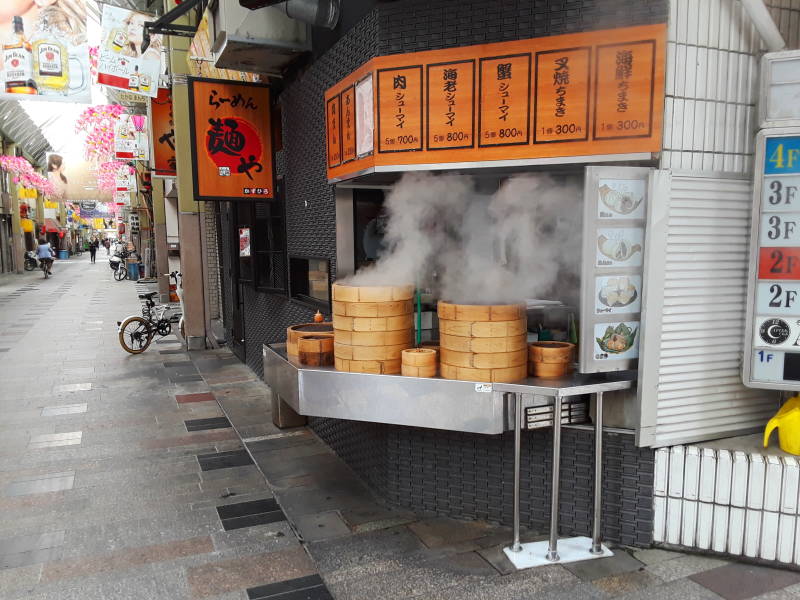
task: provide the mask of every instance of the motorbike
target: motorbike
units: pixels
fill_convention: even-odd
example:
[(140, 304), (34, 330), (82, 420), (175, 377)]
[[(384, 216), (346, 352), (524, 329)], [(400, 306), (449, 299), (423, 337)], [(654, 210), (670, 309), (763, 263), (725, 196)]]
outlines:
[(27, 271), (31, 271), (35, 270), (38, 266), (38, 259), (35, 251), (30, 250), (25, 253), (24, 264), (24, 269)]

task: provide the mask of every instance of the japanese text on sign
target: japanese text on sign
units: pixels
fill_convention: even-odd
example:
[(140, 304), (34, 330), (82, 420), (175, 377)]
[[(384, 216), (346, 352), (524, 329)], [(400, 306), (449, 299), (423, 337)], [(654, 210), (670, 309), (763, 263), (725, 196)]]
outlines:
[(272, 197), (272, 160), (269, 99), (269, 89), (263, 86), (223, 81), (191, 79), (190, 103), (192, 116), (192, 131), (195, 139), (193, 158), (195, 165), (195, 196), (199, 199), (240, 199), (254, 197)]
[(341, 141), (341, 96), (338, 95), (328, 100), (326, 108), (328, 165), (331, 167), (340, 164), (342, 148)]
[(529, 130), (531, 59), (530, 54), (481, 59), (480, 74), (479, 146), (494, 146), (527, 144), (530, 138)]
[(599, 139), (620, 139), (650, 136), (652, 129), (653, 70), (655, 65), (655, 43), (651, 41), (645, 41), (604, 46), (597, 47), (597, 94), (595, 98), (596, 112), (594, 138)]
[(355, 95), (355, 86), (351, 86), (341, 94), (341, 128), (342, 150), (342, 161), (344, 162), (356, 159), (356, 134)]
[(535, 78), (536, 102), (534, 132), (534, 143), (584, 140), (588, 139), (589, 99), (589, 87), (591, 48), (586, 47), (571, 49), (540, 52), (536, 54)]
[(407, 68), (378, 70), (378, 146), (380, 152), (396, 152), (422, 149), (422, 66), (416, 66)]
[(445, 149), (474, 147), (474, 96), (475, 60), (427, 66), (427, 131), (428, 149)]

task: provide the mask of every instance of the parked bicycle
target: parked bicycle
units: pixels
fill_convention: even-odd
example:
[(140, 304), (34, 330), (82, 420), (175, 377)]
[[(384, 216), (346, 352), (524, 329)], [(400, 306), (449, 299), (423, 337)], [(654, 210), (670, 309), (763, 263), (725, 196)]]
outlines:
[(114, 272), (113, 276), (115, 280), (120, 281), (127, 279), (129, 275), (125, 261), (131, 254), (127, 249), (123, 249), (114, 253), (109, 259), (109, 266)]
[(134, 315), (117, 322), (119, 341), (124, 350), (132, 354), (143, 353), (150, 345), (155, 336), (165, 337), (171, 333), (173, 323), (181, 324), (182, 318), (181, 311), (167, 304), (157, 305), (153, 298), (159, 292), (150, 292), (139, 294), (139, 298), (145, 300), (145, 304), (142, 309), (142, 316)]

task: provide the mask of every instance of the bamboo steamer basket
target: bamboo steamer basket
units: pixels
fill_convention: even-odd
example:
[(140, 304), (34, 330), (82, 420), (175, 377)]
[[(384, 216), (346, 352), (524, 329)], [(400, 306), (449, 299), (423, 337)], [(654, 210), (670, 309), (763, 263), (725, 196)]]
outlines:
[(287, 328), (287, 355), (296, 357), (299, 353), (298, 342), (299, 338), (309, 335), (318, 335), (324, 333), (328, 333), (333, 334), (333, 325), (330, 321), (326, 323), (306, 323), (294, 325)]
[(334, 365), (336, 370), (380, 374), (400, 374), (402, 365), (401, 354), (412, 344), (414, 335), (413, 306), (414, 286), (349, 286), (336, 283), (332, 286), (334, 343)]
[(340, 371), (365, 373), (374, 374), (399, 374), (401, 371), (401, 360), (372, 361), (368, 360), (348, 360), (335, 357), (334, 362), (335, 368)]
[(472, 322), (479, 321), (483, 322), (490, 321), (505, 321), (526, 320), (526, 306), (522, 304), (484, 305), (476, 305), (454, 304), (439, 300), (437, 310), (439, 319), (454, 321), (465, 321)]
[(511, 383), (525, 378), (527, 373), (527, 366), (525, 365), (515, 367), (491, 369), (484, 369), (452, 366), (441, 361), (439, 366), (441, 376), (446, 379), (453, 379), (471, 381), (477, 381), (499, 383)]
[(435, 377), (437, 373), (437, 351), (429, 348), (410, 348), (402, 351), (401, 362), (401, 372), (403, 376), (426, 377)]
[(407, 300), (388, 302), (350, 302), (333, 300), (332, 304), (333, 310), (333, 314), (347, 317), (368, 318), (389, 317), (405, 315), (413, 313), (413, 300)]
[(529, 343), (528, 352), (528, 360), (529, 374), (536, 377), (551, 378), (564, 376), (569, 372), (574, 348), (574, 344), (565, 342), (547, 341)]
[(517, 319), (509, 321), (468, 321), (446, 320), (440, 319), (439, 324), (440, 332), (449, 335), (464, 337), (476, 337), (487, 338), (504, 337), (527, 334), (527, 324), (526, 319)]
[(403, 301), (409, 301), (413, 299), (414, 293), (414, 285), (386, 286), (354, 286), (338, 283), (334, 283), (332, 287), (332, 297), (334, 301), (339, 301), (353, 303), (381, 303)]
[(350, 360), (396, 360), (401, 359), (402, 351), (409, 347), (407, 343), (396, 345), (374, 346), (361, 346), (344, 344), (336, 342), (333, 347), (334, 357)]
[(524, 349), (512, 352), (483, 353), (463, 352), (454, 351), (443, 348), (440, 350), (441, 356), (441, 361), (452, 366), (473, 368), (488, 369), (516, 367), (528, 364), (528, 352)]
[(331, 366), (334, 362), (334, 341), (333, 334), (320, 334), (301, 337), (298, 341), (298, 346), (299, 350), (298, 359), (301, 364), (313, 366)]
[(527, 322), (524, 304), (488, 305), (465, 305), (439, 301), (438, 308), (440, 335), (440, 373), (442, 378), (490, 382), (511, 382), (526, 378), (527, 373), (528, 354), (527, 345)]

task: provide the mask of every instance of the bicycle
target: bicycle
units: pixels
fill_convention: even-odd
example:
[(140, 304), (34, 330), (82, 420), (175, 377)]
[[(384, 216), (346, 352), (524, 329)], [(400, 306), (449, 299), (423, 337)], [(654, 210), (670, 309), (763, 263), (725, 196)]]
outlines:
[(40, 261), (40, 267), (44, 274), (44, 279), (48, 279), (51, 274), (51, 270), (53, 262), (53, 258), (41, 258)]
[(142, 309), (142, 316), (134, 315), (117, 322), (119, 341), (124, 350), (132, 354), (138, 354), (144, 352), (150, 345), (155, 336), (165, 337), (172, 332), (172, 322), (178, 322), (183, 316), (169, 305), (157, 305), (153, 298), (159, 292), (148, 292), (150, 293), (139, 294), (139, 298), (145, 300), (145, 305)]

